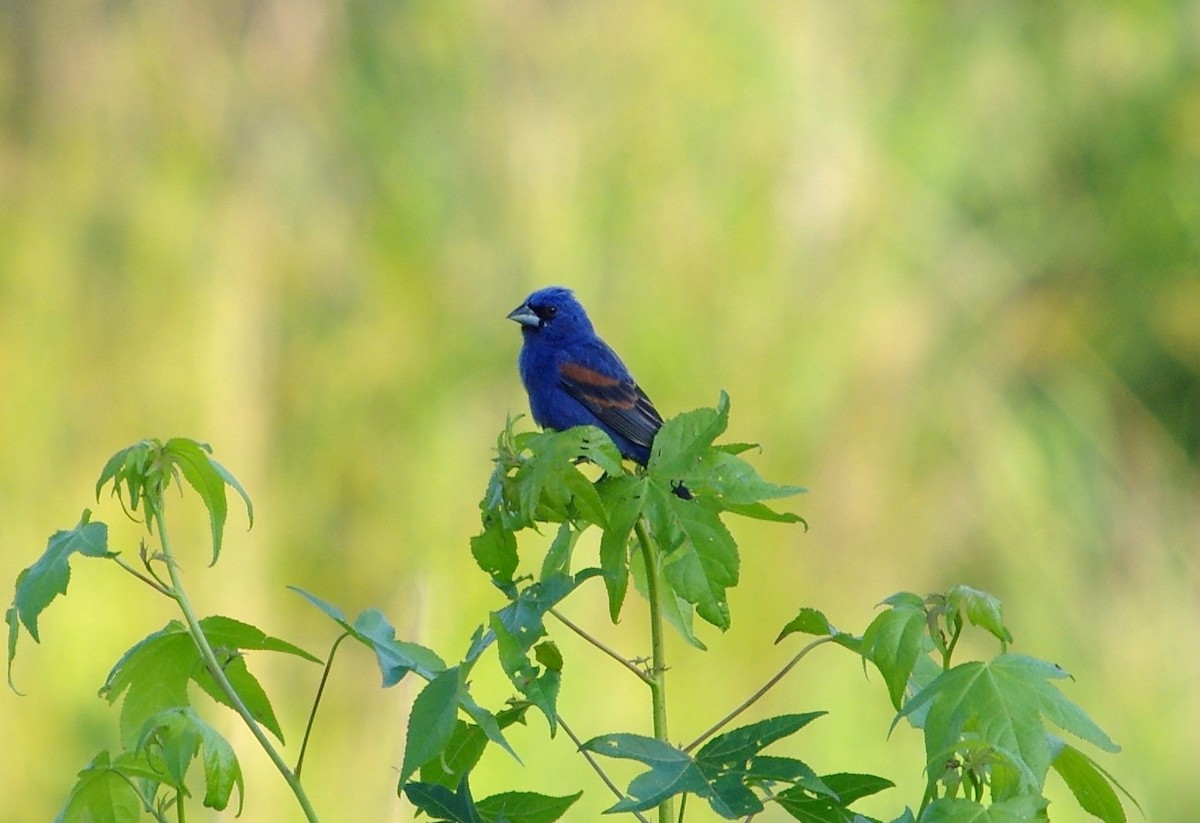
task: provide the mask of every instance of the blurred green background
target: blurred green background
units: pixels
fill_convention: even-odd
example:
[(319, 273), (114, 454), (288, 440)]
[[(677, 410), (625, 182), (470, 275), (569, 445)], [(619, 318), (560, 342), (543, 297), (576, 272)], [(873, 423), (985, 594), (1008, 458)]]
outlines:
[[(1100, 760), (1140, 799), (1150, 821), (1190, 820), (1199, 804), (1200, 578), (1200, 5), (1194, 2), (1071, 4), (492, 2), (4, 2), (0, 19), (0, 582), (35, 560), (52, 530), (74, 525), (107, 456), (144, 435), (207, 439), (256, 500), (255, 530), (234, 511), (221, 564), (207, 569), (206, 526), (194, 497), (177, 506), (176, 538), (199, 610), (238, 616), (323, 655), (334, 627), (283, 587), (297, 584), (346, 608), (382, 607), (404, 635), (457, 659), (484, 612), (501, 604), (467, 554), (494, 440), (507, 414), (527, 408), (514, 367), (520, 334), (503, 316), (538, 285), (570, 284), (666, 416), (733, 396), (731, 439), (761, 441), (763, 475), (812, 489), (797, 505), (812, 529), (737, 523), (745, 583), (731, 594), (735, 627), (703, 656), (673, 643), (673, 734), (688, 740), (756, 687), (798, 647), (770, 641), (801, 604), (821, 607), (837, 625), (861, 632), (879, 600), (896, 590), (933, 591), (963, 581), (1001, 596), (1020, 651), (1060, 663), (1078, 678), (1064, 686), (1125, 749)], [(82, 765), (116, 740), (116, 712), (94, 694), (121, 651), (171, 617), (168, 603), (105, 564), (75, 561), (70, 593), (42, 618), (43, 647), (23, 636), (13, 676), (27, 696), (0, 695), (0, 819), (50, 820)], [(412, 684), (381, 692), (373, 659), (347, 648), (333, 675), (306, 768), (311, 795), (328, 820), (408, 820), (394, 787)], [(900, 783), (867, 810), (888, 815), (921, 798), (920, 738), (904, 726), (891, 735), (884, 686), (846, 655), (822, 649), (771, 695), (758, 712), (831, 709), (791, 750), (821, 770), (868, 769)], [(611, 800), (561, 736), (548, 746), (538, 719), (513, 735), (527, 767), (490, 755), (475, 790), (587, 791), (571, 820), (594, 820)], [(567, 662), (562, 711), (582, 735), (649, 727), (643, 689), (559, 631)], [(249, 661), (273, 694), (294, 758), (318, 669), (258, 653)], [(297, 818), (280, 781), (226, 712), (212, 712), (244, 757), (247, 821)], [(631, 655), (647, 653), (638, 614), (610, 627), (599, 587), (565, 609)], [(97, 507), (117, 547), (134, 553), (140, 533), (110, 500)], [(1085, 819), (1052, 776), (1053, 820)], [(509, 691), (481, 671), (475, 688), (495, 706)]]

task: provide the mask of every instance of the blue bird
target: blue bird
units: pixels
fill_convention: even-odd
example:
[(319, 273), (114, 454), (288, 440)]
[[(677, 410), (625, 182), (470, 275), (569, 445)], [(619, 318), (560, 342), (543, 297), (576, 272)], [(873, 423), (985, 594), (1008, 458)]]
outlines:
[(584, 309), (568, 288), (553, 286), (536, 291), (506, 317), (522, 325), (523, 344), (519, 359), (520, 374), (528, 395), (533, 418), (544, 429), (564, 430), (579, 425), (595, 425), (609, 435), (623, 456), (645, 466), (649, 460), (652, 442), (664, 422), (647, 395), (640, 389), (619, 357), (596, 333)]

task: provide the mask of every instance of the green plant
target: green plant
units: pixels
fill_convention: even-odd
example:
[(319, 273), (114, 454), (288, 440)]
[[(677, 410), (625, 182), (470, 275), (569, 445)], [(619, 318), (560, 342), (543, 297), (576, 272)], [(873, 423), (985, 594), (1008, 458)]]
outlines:
[[(7, 611), (9, 683), (21, 624), (38, 641), (38, 616), (67, 585), (71, 555), (108, 559), (156, 592), (175, 601), (183, 617), (135, 644), (114, 667), (100, 692), (111, 702), (120, 701), (121, 752), (101, 752), (80, 774), (60, 817), (64, 820), (185, 820), (189, 767), (198, 757), (204, 765), (204, 805), (223, 810), (244, 786), (235, 752), (190, 703), (189, 683), (239, 715), (279, 770), (308, 821), (318, 819), (300, 780), (308, 736), (335, 653), (348, 637), (374, 651), (386, 688), (411, 675), (425, 681), (411, 709), (398, 791), (432, 820), (547, 823), (563, 816), (580, 795), (512, 791), (475, 800), (469, 780), (491, 744), (515, 756), (504, 730), (534, 710), (545, 717), (550, 735), (566, 733), (616, 800), (607, 811), (663, 822), (686, 819), (691, 797), (725, 819), (750, 819), (772, 803), (799, 821), (866, 821), (851, 808), (856, 801), (892, 786), (886, 779), (868, 774), (822, 773), (797, 757), (765, 752), (825, 714), (804, 710), (730, 727), (811, 652), (824, 645), (844, 648), (879, 669), (897, 716), (925, 735), (927, 787), (915, 813), (906, 808), (894, 822), (1049, 820), (1043, 790), (1050, 770), (1060, 774), (1086, 812), (1111, 823), (1126, 820), (1115, 781), (1088, 756), (1050, 731), (1061, 729), (1106, 751), (1117, 751), (1110, 738), (1051, 682), (1067, 675), (1055, 665), (1007, 651), (1011, 640), (996, 598), (961, 584), (943, 595), (896, 594), (861, 636), (839, 631), (816, 609), (802, 607), (775, 642), (803, 633), (813, 637), (773, 678), (684, 746), (670, 742), (665, 625), (701, 651), (695, 618), (724, 631), (732, 620), (725, 593), (739, 581), (739, 550), (722, 517), (731, 514), (784, 523), (804, 522), (765, 503), (803, 490), (764, 481), (743, 457), (750, 444), (716, 444), (728, 422), (729, 400), (723, 394), (716, 407), (686, 412), (663, 425), (647, 469), (628, 473), (611, 441), (596, 428), (516, 433), (511, 418), (498, 438), (495, 467), (481, 502), (481, 527), (470, 552), (508, 602), (483, 620), (457, 663), (448, 663), (434, 650), (400, 639), (382, 612), (368, 608), (353, 620), (314, 593), (296, 591), (340, 627), (321, 676), (296, 765), (286, 764), (270, 739), (283, 736), (265, 691), (246, 666), (247, 651), (276, 651), (322, 662), (296, 646), (229, 617), (197, 617), (184, 589), (167, 532), (164, 491), (185, 481), (199, 493), (211, 516), (213, 564), (220, 556), (229, 487), (252, 509), (245, 491), (202, 445), (187, 439), (145, 440), (113, 456), (101, 473), (96, 495), (110, 486), (131, 517), (141, 516), (159, 548), (140, 547), (140, 570), (108, 548), (107, 527), (85, 512), (76, 528), (53, 535), (42, 558), (18, 576), (14, 603)], [(653, 737), (616, 731), (582, 740), (558, 711), (564, 658), (547, 625), (581, 635), (620, 670), (646, 684)], [(649, 609), (651, 659), (642, 663), (611, 649), (557, 610), (582, 585), (603, 585), (614, 622), (626, 608), (630, 582)], [(471, 697), (470, 675), (491, 648), (516, 693), (506, 706), (488, 710)], [(955, 661), (959, 637), (972, 626), (994, 636), (1001, 649), (991, 661)], [(555, 531), (544, 558), (522, 565), (517, 535), (544, 527)], [(606, 757), (639, 761), (646, 769), (622, 790), (604, 769)], [(598, 557), (575, 556), (579, 536), (590, 528), (600, 531)]]

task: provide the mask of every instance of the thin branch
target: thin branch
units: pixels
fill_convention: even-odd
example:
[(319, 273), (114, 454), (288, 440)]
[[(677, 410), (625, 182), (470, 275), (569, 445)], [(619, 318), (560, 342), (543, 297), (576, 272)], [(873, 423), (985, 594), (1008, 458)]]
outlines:
[(550, 613), (567, 627), (593, 646), (619, 663), (648, 685), (653, 686), (654, 681), (651, 676), (646, 673), (616, 651), (606, 645), (569, 619), (555, 608), (550, 608)]
[[(582, 748), (582, 743), (559, 714), (557, 719), (559, 727), (563, 729), (576, 746), (577, 750), (585, 759), (605, 784), (620, 801), (626, 799), (625, 795), (608, 776), (590, 752)], [(639, 812), (633, 810), (632, 814), (642, 823), (650, 823), (650, 821)]]
[(811, 651), (821, 645), (833, 641), (833, 636), (826, 636), (815, 639), (803, 648), (775, 675), (759, 689), (736, 708), (703, 733), (695, 740), (683, 748), (683, 752), (689, 752), (704, 742), (760, 699), (789, 673), (792, 668)]
[(314, 724), (316, 715), (332, 666), (335, 655), (341, 643), (352, 634), (344, 632), (333, 642), (324, 667), (305, 729), (296, 764), (293, 770), (294, 775), (299, 779), (307, 747)]
[(159, 581), (156, 579), (143, 574), (128, 564), (119, 557), (111, 558), (123, 569), (166, 597), (173, 598), (172, 592)]

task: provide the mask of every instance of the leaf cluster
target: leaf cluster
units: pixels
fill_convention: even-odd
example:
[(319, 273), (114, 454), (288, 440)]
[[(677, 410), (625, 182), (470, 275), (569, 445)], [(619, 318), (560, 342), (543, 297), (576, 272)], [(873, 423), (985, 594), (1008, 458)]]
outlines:
[[(794, 632), (825, 636), (855, 651), (881, 673), (896, 714), (892, 729), (903, 719), (924, 734), (927, 784), (918, 821), (1047, 820), (1044, 786), (1050, 770), (1059, 774), (1085, 811), (1108, 823), (1124, 823), (1126, 816), (1117, 792), (1125, 790), (1091, 758), (1056, 735), (1052, 729), (1062, 730), (1109, 753), (1120, 750), (1107, 734), (1054, 684), (1070, 676), (1058, 665), (1007, 651), (1013, 637), (1005, 625), (1001, 602), (991, 594), (961, 584), (945, 592), (922, 597), (905, 591), (883, 600), (884, 607), (859, 638), (836, 631), (820, 611), (805, 609), (782, 631), (779, 640)], [(953, 661), (958, 642), (967, 626), (981, 630), (998, 642), (1000, 651), (990, 660)]]
[[(879, 671), (896, 715), (924, 735), (926, 790), (916, 814), (907, 809), (891, 823), (1048, 820), (1045, 781), (1052, 770), (1063, 779), (1085, 811), (1108, 823), (1125, 823), (1120, 785), (1089, 756), (1059, 736), (1060, 731), (1109, 753), (1118, 747), (1056, 684), (1069, 677), (1059, 666), (1008, 651), (1012, 641), (998, 598), (966, 585), (923, 597), (904, 592), (892, 596), (861, 636), (839, 630), (817, 609), (803, 608), (779, 632), (777, 643), (797, 634), (814, 636), (768, 684), (686, 747), (671, 744), (655, 718), (656, 737), (614, 731), (580, 742), (557, 712), (565, 661), (546, 624), (550, 616), (590, 641), (646, 683), (657, 701), (665, 665), (657, 650), (650, 670), (597, 642), (558, 611), (558, 606), (594, 577), (605, 587), (611, 621), (619, 621), (631, 584), (693, 647), (704, 648), (694, 629), (695, 617), (723, 631), (732, 623), (726, 592), (739, 581), (739, 550), (723, 519), (727, 513), (776, 522), (804, 522), (767, 504), (804, 489), (765, 482), (742, 456), (752, 445), (716, 443), (728, 425), (729, 399), (722, 393), (716, 408), (691, 411), (663, 424), (646, 468), (627, 469), (611, 440), (597, 428), (518, 434), (511, 418), (498, 438), (494, 468), (480, 504), (481, 528), (469, 545), (473, 557), (505, 600), (480, 623), (457, 661), (399, 637), (382, 611), (367, 608), (350, 621), (340, 608), (307, 591), (294, 589), (341, 630), (324, 664), (326, 678), (341, 642), (350, 639), (372, 652), (385, 689), (411, 676), (423, 680), (410, 711), (397, 791), (431, 820), (470, 823), (554, 823), (581, 797), (510, 790), (475, 800), (471, 777), (491, 743), (517, 758), (504, 732), (533, 712), (545, 718), (551, 738), (563, 727), (618, 798), (607, 812), (634, 815), (657, 808), (662, 821), (675, 801), (702, 800), (721, 819), (751, 819), (772, 802), (797, 821), (870, 822), (850, 807), (893, 784), (875, 775), (818, 772), (798, 757), (766, 751), (825, 714), (819, 710), (786, 714), (727, 728), (818, 645), (839, 645)], [(119, 708), (120, 751), (99, 753), (78, 775), (60, 820), (182, 819), (191, 764), (202, 763), (204, 805), (223, 810), (244, 790), (240, 764), (230, 745), (199, 713), (191, 698), (197, 692), (240, 714), (289, 783), (309, 821), (317, 820), (298, 778), (325, 680), (323, 676), (295, 768), (284, 765), (266, 733), (283, 742), (283, 731), (262, 685), (246, 665), (252, 652), (269, 651), (322, 662), (297, 646), (227, 616), (196, 617), (183, 590), (166, 533), (164, 493), (172, 482), (195, 489), (210, 514), (213, 563), (220, 555), (229, 486), (251, 507), (247, 493), (201, 442), (175, 438), (141, 441), (111, 457), (95, 489), (110, 488), (130, 518), (141, 517), (162, 551), (140, 550), (141, 571), (108, 547), (108, 528), (85, 511), (76, 527), (52, 535), (41, 558), (18, 576), (13, 602), (7, 611), (9, 684), (21, 625), (40, 643), (38, 617), (56, 597), (66, 593), (73, 555), (108, 560), (178, 604), (183, 616), (135, 644), (112, 668), (99, 694)], [(492, 648), (515, 695), (498, 711), (482, 707), (471, 694), (471, 674)], [(955, 653), (966, 630), (980, 631), (1000, 645), (992, 659), (959, 661)], [(605, 758), (635, 761), (646, 768), (621, 791), (599, 765)], [(543, 533), (544, 556), (523, 568), (518, 538)], [(594, 559), (576, 550), (589, 528), (600, 532)]]

